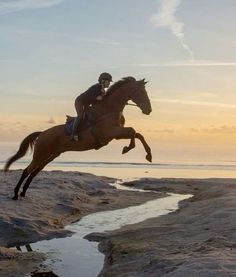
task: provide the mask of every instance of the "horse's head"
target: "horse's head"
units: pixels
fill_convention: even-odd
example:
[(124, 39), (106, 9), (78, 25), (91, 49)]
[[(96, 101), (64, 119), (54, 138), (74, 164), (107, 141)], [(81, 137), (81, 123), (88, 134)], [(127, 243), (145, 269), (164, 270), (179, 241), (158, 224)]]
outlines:
[(136, 81), (134, 78), (134, 81), (130, 90), (130, 100), (131, 100), (140, 108), (143, 113), (148, 115), (151, 113), (152, 109), (151, 105), (145, 86), (147, 82), (143, 79), (139, 81)]
[(145, 79), (138, 81), (133, 77), (126, 77), (121, 80), (115, 83), (108, 89), (106, 97), (106, 102), (104, 101), (102, 102), (106, 105), (108, 104), (109, 107), (115, 107), (116, 108), (120, 106), (121, 109), (123, 109), (125, 104), (130, 100), (131, 100), (141, 109), (144, 114), (150, 114), (152, 110), (149, 98), (148, 97), (145, 87), (146, 82)]

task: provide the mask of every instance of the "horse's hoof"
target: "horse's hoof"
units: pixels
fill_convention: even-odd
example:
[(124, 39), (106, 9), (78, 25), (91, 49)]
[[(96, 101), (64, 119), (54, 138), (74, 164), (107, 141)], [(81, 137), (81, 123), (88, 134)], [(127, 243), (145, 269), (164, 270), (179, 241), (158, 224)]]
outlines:
[(16, 195), (11, 199), (16, 200), (18, 200), (18, 196)]
[(152, 162), (152, 155), (151, 154), (147, 154), (146, 156), (146, 160), (150, 162)]
[(22, 193), (21, 191), (20, 196), (25, 197), (25, 193), (23, 191)]
[(129, 150), (130, 149), (126, 146), (125, 146), (122, 151), (122, 154), (124, 154), (128, 152)]

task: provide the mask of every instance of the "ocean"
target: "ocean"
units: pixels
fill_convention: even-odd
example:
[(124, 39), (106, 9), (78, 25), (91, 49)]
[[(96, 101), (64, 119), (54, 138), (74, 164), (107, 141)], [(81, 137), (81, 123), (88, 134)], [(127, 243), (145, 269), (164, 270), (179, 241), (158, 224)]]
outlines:
[[(93, 152), (74, 152), (70, 152), (63, 155), (46, 166), (43, 170), (53, 170), (74, 171), (91, 173), (96, 175), (112, 177), (122, 179), (147, 178), (236, 178), (236, 161), (167, 161), (163, 161), (152, 163), (148, 163), (130, 160), (126, 158), (122, 161), (115, 162), (104, 156), (103, 160), (101, 156), (99, 161), (97, 157), (94, 158)], [(19, 144), (16, 143), (0, 142), (0, 168), (2, 169), (7, 159), (11, 156), (16, 153)], [(20, 159), (11, 166), (11, 169), (24, 169), (29, 163), (32, 157), (28, 154), (24, 158)], [(117, 154), (113, 160), (117, 157), (123, 157)], [(141, 161), (145, 160), (142, 157)]]

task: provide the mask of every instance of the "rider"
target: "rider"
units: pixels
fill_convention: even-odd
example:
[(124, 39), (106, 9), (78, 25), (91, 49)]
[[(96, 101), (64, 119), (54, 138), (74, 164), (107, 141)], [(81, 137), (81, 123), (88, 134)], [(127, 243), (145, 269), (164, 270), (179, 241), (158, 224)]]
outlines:
[(78, 141), (78, 132), (79, 126), (82, 122), (84, 115), (85, 108), (97, 101), (101, 101), (105, 95), (105, 88), (107, 88), (110, 86), (110, 82), (112, 82), (112, 75), (106, 72), (102, 72), (104, 73), (101, 73), (98, 79), (98, 83), (92, 86), (87, 90), (83, 93), (78, 96), (75, 101), (75, 108), (77, 113), (77, 117), (74, 122), (73, 127), (72, 136), (72, 140), (77, 141)]

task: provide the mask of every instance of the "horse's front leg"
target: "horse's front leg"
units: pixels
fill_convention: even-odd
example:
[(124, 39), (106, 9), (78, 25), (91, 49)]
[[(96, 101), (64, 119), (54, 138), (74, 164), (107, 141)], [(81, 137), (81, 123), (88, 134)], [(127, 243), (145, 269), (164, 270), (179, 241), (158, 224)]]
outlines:
[(122, 152), (122, 154), (124, 154), (128, 152), (132, 149), (135, 148), (135, 137), (132, 137), (130, 140), (130, 144), (128, 146), (124, 146)]
[(123, 149), (122, 154), (125, 154), (126, 153), (135, 147), (135, 138), (139, 139), (141, 142), (147, 154), (146, 156), (146, 160), (150, 162), (152, 162), (152, 156), (151, 149), (147, 143), (144, 137), (139, 133), (135, 133), (135, 136), (130, 139), (130, 143), (129, 146), (125, 146)]
[(152, 156), (151, 149), (145, 140), (145, 138), (140, 133), (136, 133), (135, 136), (135, 138), (138, 138), (141, 142), (143, 145), (144, 149), (145, 149), (147, 154), (146, 156), (146, 160), (149, 160), (147, 161), (152, 162)]
[(122, 149), (122, 154), (124, 154), (126, 153), (135, 147), (135, 137), (136, 131), (131, 127), (120, 127), (116, 129), (116, 132), (115, 139), (119, 140), (120, 139), (130, 139), (130, 142), (128, 146), (124, 146), (123, 151)]

